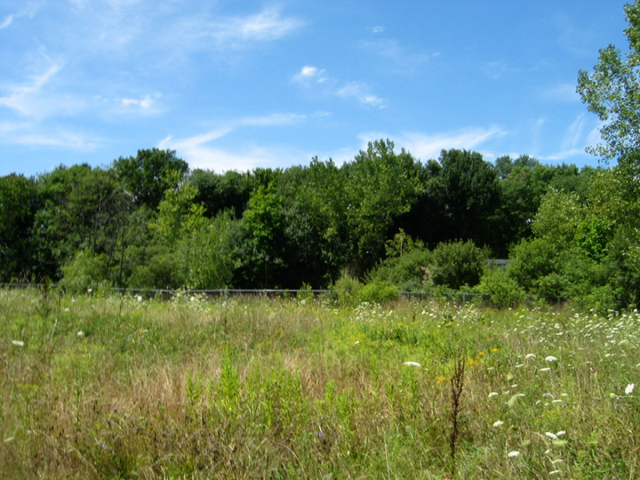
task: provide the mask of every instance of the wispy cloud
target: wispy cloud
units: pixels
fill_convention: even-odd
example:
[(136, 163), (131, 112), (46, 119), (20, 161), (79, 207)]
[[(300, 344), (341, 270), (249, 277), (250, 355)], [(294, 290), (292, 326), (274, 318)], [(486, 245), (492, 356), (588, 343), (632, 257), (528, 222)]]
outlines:
[[(45, 117), (51, 107), (50, 102), (43, 102), (39, 96), (41, 91), (45, 86), (61, 69), (60, 65), (51, 62), (50, 66), (43, 73), (33, 76), (22, 84), (16, 85), (10, 85), (1, 89), (9, 93), (0, 97), (0, 106), (8, 108), (26, 117)], [(48, 108), (45, 103), (49, 103)]]
[(270, 7), (257, 14), (246, 16), (234, 16), (200, 23), (196, 31), (199, 36), (206, 37), (212, 40), (217, 48), (240, 48), (254, 42), (264, 42), (277, 40), (297, 30), (304, 25), (303, 21), (297, 18), (284, 16), (278, 7)]
[(599, 121), (595, 127), (592, 120), (584, 113), (580, 113), (567, 129), (564, 135), (559, 151), (540, 156), (541, 159), (551, 161), (563, 161), (573, 157), (585, 155), (585, 150), (588, 146), (592, 146), (601, 142), (600, 129), (603, 123)]
[(67, 148), (84, 151), (93, 149), (101, 143), (99, 139), (79, 133), (60, 127), (56, 127), (52, 129), (39, 124), (25, 123), (6, 122), (0, 124), (0, 143), (7, 145), (20, 145), (30, 147), (56, 147)]
[(400, 73), (411, 73), (426, 62), (439, 56), (439, 52), (429, 53), (417, 53), (404, 47), (395, 39), (378, 39), (360, 42), (360, 47), (385, 59), (385, 69), (390, 65), (396, 65), (396, 70)]
[(576, 90), (576, 85), (572, 83), (563, 83), (547, 89), (543, 91), (541, 95), (543, 99), (548, 100), (562, 102), (580, 102), (580, 97)]
[(392, 136), (376, 133), (367, 133), (359, 136), (365, 146), (370, 141), (382, 139), (383, 138), (393, 138), (396, 147), (404, 148), (417, 158), (423, 161), (438, 158), (443, 149), (466, 149), (468, 150), (475, 149), (490, 140), (504, 135), (507, 133), (498, 126), (492, 126), (487, 128), (470, 128), (448, 132), (443, 132), (432, 134), (413, 132), (402, 133), (397, 136)]
[(361, 81), (340, 82), (339, 80), (326, 74), (326, 70), (307, 65), (303, 67), (298, 73), (293, 76), (293, 81), (305, 88), (319, 88), (321, 92), (327, 95), (335, 96), (349, 101), (354, 100), (363, 105), (376, 108), (384, 108), (386, 104), (385, 100), (373, 93), (371, 87), (368, 83)]
[(353, 98), (362, 104), (377, 108), (384, 108), (385, 104), (384, 100), (376, 95), (372, 94), (370, 86), (364, 82), (350, 82), (345, 85), (336, 91), (337, 96), (348, 100)]
[(255, 117), (245, 117), (229, 121), (223, 126), (205, 133), (184, 138), (167, 137), (159, 142), (158, 148), (174, 150), (194, 168), (208, 169), (217, 171), (236, 170), (242, 171), (251, 170), (257, 167), (267, 165), (271, 166), (281, 164), (285, 165), (301, 161), (302, 158), (310, 159), (310, 156), (288, 150), (249, 146), (234, 151), (210, 144), (238, 129), (245, 127), (267, 127), (293, 125), (306, 120), (308, 116), (289, 113), (276, 113), (270, 115)]
[(12, 24), (15, 20), (22, 17), (26, 17), (33, 18), (37, 13), (40, 7), (41, 2), (36, 2), (30, 1), (26, 2), (26, 6), (14, 13), (9, 14), (4, 17), (0, 23), (0, 30), (6, 28)]

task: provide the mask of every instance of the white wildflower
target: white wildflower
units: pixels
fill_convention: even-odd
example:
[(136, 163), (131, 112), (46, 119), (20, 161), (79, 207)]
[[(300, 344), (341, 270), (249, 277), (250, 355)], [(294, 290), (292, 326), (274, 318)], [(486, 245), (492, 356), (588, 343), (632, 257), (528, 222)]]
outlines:
[(536, 358), (536, 355), (532, 353), (525, 355), (525, 360), (527, 360), (531, 358)]
[(84, 332), (82, 331), (78, 331), (77, 334), (78, 337), (81, 338), (84, 336)]
[(421, 364), (412, 361), (408, 361), (404, 363), (404, 365), (409, 366), (421, 367)]
[(138, 302), (142, 302), (142, 296), (138, 295), (136, 298), (136, 299)]
[(22, 341), (13, 340), (11, 343), (15, 346), (22, 347), (24, 347), (24, 342)]
[(508, 453), (508, 457), (514, 458), (512, 457), (517, 457), (521, 454), (520, 453), (519, 451), (513, 451)]
[(632, 393), (635, 387), (635, 384), (628, 384), (625, 390), (625, 394), (628, 395)]
[(558, 361), (558, 358), (554, 356), (547, 356), (545, 359), (546, 362), (554, 362)]
[(548, 367), (544, 368), (541, 368), (540, 371), (547, 372), (545, 371), (549, 371), (552, 370)]
[(499, 427), (503, 425), (504, 423), (505, 422), (499, 420), (497, 421), (493, 424), (493, 427)]
[(545, 434), (546, 436), (555, 440), (559, 439), (558, 438), (556, 434), (555, 436), (555, 434), (550, 432), (546, 432)]
[(499, 394), (498, 392), (491, 392), (488, 396), (488, 398), (492, 398), (500, 395)]
[(559, 431), (555, 434), (559, 437), (566, 434), (566, 431)]

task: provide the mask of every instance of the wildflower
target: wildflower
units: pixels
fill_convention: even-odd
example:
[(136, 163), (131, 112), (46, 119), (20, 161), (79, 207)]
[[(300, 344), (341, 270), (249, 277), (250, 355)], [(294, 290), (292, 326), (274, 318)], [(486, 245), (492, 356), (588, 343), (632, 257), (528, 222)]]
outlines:
[(628, 395), (632, 393), (634, 389), (635, 385), (636, 384), (628, 384), (625, 390), (625, 394)]
[(531, 358), (536, 358), (536, 355), (532, 353), (525, 355), (525, 360), (527, 360)]
[(445, 379), (446, 381), (446, 377), (441, 375), (437, 379), (437, 383), (438, 385), (442, 383)]
[(521, 454), (520, 453), (519, 451), (513, 451), (508, 453), (508, 457), (514, 458), (512, 457), (517, 457)]
[(356, 345), (360, 344), (360, 341), (357, 341), (353, 344)]
[(84, 336), (84, 332), (82, 331), (78, 331), (77, 334), (78, 337), (81, 338)]
[(546, 362), (556, 362), (558, 360), (557, 357), (551, 356), (547, 356), (545, 359)]
[(541, 368), (540, 371), (544, 371), (544, 372), (552, 370), (548, 367), (544, 368)]
[[(558, 437), (566, 434), (566, 431), (560, 431), (555, 434), (558, 436)], [(562, 461), (561, 459), (560, 461)]]
[(477, 355), (480, 357), (485, 355), (485, 352), (481, 352)]
[(15, 346), (22, 347), (24, 346), (24, 342), (22, 341), (13, 340), (12, 343)]
[(545, 435), (548, 437), (554, 439), (552, 440), (557, 440), (558, 438), (556, 434), (550, 432), (546, 432)]
[(142, 302), (142, 296), (138, 295), (136, 298), (136, 299), (138, 302)]
[(504, 422), (499, 420), (497, 421), (493, 424), (493, 427), (499, 427), (504, 424)]
[(499, 350), (498, 348), (494, 348), (491, 350), (493, 353), (497, 353)]
[(488, 396), (488, 398), (492, 398), (500, 395), (499, 394), (498, 392), (491, 392)]
[(411, 361), (408, 361), (404, 363), (404, 365), (409, 366), (421, 367), (421, 365), (419, 363)]

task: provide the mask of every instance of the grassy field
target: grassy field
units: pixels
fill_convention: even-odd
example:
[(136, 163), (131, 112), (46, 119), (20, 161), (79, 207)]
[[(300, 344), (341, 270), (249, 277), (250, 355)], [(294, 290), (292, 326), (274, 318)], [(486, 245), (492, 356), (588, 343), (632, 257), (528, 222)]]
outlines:
[(210, 301), (182, 295), (169, 302), (114, 296), (60, 296), (31, 291), (0, 291), (0, 479), (62, 478), (271, 479), (299, 478), (318, 479), (548, 479), (639, 479), (640, 413), (640, 313), (612, 314), (607, 318), (549, 307), (508, 311), (404, 301), (384, 307), (363, 304), (355, 308), (338, 308), (321, 299), (237, 299)]

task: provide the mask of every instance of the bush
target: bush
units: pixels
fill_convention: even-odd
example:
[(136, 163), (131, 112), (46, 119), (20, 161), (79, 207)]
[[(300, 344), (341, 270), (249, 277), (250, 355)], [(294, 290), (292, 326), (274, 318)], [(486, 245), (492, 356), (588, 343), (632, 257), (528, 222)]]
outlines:
[(525, 293), (515, 280), (509, 277), (505, 271), (500, 269), (490, 269), (483, 277), (480, 284), (477, 289), (478, 293), (488, 294), (493, 305), (499, 308), (512, 308), (517, 306), (525, 300)]
[(371, 283), (369, 283), (362, 287), (357, 295), (359, 300), (364, 302), (381, 304), (386, 302), (399, 300), (399, 289), (394, 285), (382, 280), (375, 280)]
[(483, 251), (475, 245), (470, 239), (467, 243), (462, 241), (445, 243), (441, 243), (433, 250), (433, 264), (432, 279), (434, 284), (438, 286), (442, 285), (458, 291), (462, 285), (474, 286), (479, 283), (485, 267), (486, 257)]
[[(544, 239), (535, 239), (531, 240), (523, 240), (512, 249), (510, 257), (511, 259), (509, 270), (509, 276), (515, 280), (521, 287), (527, 291), (532, 292), (539, 286), (539, 279), (554, 274), (558, 273), (557, 257), (558, 255), (554, 246), (548, 241)], [(546, 284), (550, 283), (546, 280)]]
[(429, 270), (428, 265), (431, 263), (432, 255), (430, 251), (426, 249), (416, 249), (397, 257), (387, 258), (374, 269), (368, 276), (369, 281), (381, 280), (396, 286), (401, 290), (412, 291), (424, 290), (424, 285), (429, 279)]
[(357, 279), (344, 272), (340, 278), (334, 283), (329, 288), (335, 292), (332, 295), (334, 301), (343, 306), (351, 306), (357, 303), (359, 299), (359, 293), (363, 286)]
[(109, 284), (105, 277), (107, 266), (106, 258), (102, 255), (96, 256), (87, 251), (79, 251), (71, 262), (63, 267), (63, 278), (60, 284), (68, 291), (74, 293), (86, 292), (90, 288), (95, 289), (99, 287), (107, 287)]

